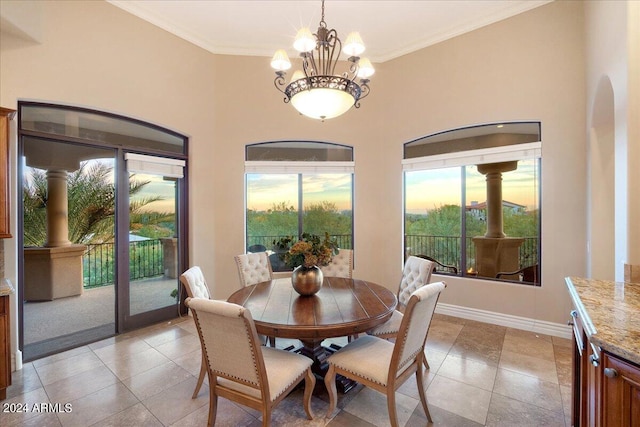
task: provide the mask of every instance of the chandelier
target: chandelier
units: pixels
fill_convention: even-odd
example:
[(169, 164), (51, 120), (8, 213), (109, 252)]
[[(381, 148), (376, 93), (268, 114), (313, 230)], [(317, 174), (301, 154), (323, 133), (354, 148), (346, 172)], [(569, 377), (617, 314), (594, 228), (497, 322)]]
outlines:
[[(369, 59), (358, 57), (366, 49), (358, 32), (352, 32), (347, 37), (344, 47), (335, 29), (328, 29), (324, 17), (324, 0), (322, 0), (322, 14), (317, 33), (313, 35), (308, 28), (303, 28), (298, 31), (292, 46), (300, 53), (303, 68), (294, 72), (288, 84), (285, 79), (286, 73), (291, 67), (291, 63), (284, 49), (276, 50), (270, 65), (276, 70), (275, 87), (285, 95), (284, 102), (292, 104), (300, 113), (311, 118), (323, 120), (336, 117), (346, 112), (353, 106), (359, 108), (361, 100), (369, 94), (369, 78), (375, 71)], [(341, 74), (336, 74), (335, 70), (341, 51), (348, 56), (347, 63), (348, 69)]]

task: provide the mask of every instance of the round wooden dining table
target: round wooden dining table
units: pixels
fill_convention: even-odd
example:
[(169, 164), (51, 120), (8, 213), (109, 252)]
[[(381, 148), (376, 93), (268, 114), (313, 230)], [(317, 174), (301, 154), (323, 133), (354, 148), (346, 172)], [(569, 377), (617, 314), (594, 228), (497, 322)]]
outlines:
[(227, 301), (244, 306), (250, 311), (258, 333), (267, 336), (301, 340), (303, 347), (298, 351), (315, 361), (312, 368), (317, 375), (324, 376), (327, 368), (326, 359), (332, 350), (322, 346), (322, 341), (328, 338), (350, 336), (365, 332), (388, 320), (396, 308), (397, 302), (396, 295), (385, 287), (366, 280), (332, 277), (324, 277), (323, 284), (319, 292), (312, 296), (301, 296), (293, 289), (290, 278), (275, 279), (242, 288), (231, 295)]

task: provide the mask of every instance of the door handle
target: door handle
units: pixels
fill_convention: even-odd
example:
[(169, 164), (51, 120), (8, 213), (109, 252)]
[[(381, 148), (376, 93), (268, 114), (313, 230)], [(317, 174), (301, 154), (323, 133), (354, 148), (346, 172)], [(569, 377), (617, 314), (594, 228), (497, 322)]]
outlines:
[(574, 320), (577, 316), (577, 311), (575, 310), (573, 310), (570, 312), (571, 318), (567, 323), (568, 325), (573, 326), (574, 324)]

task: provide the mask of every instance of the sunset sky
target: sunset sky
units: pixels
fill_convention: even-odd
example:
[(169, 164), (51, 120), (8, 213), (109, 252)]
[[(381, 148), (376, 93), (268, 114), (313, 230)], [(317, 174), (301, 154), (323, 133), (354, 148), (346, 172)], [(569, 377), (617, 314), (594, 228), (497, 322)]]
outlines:
[[(424, 214), (428, 211), (449, 204), (460, 205), (461, 193), (461, 168), (453, 168), (419, 171), (410, 171), (405, 174), (405, 204), (407, 213)], [(298, 174), (264, 174), (254, 173), (246, 175), (247, 195), (247, 208), (251, 210), (264, 211), (284, 202), (287, 206), (297, 208), (298, 192)], [(352, 208), (352, 175), (348, 173), (334, 174), (304, 174), (303, 181), (304, 201), (305, 205), (327, 201), (335, 204), (338, 210), (347, 210)], [(503, 174), (503, 199), (523, 206), (530, 210), (536, 209), (539, 173), (536, 162), (532, 160), (519, 161), (517, 170)], [(175, 211), (175, 180), (164, 180), (162, 176), (136, 173), (135, 180), (150, 181), (135, 198), (147, 197), (151, 195), (160, 196), (162, 200), (147, 205), (144, 210), (171, 213)], [(485, 176), (479, 173), (475, 166), (469, 166), (467, 170), (466, 204), (471, 204), (472, 200), (481, 203), (486, 200), (486, 185)], [(100, 161), (113, 163), (113, 159), (101, 159)]]
[[(405, 203), (407, 213), (418, 214), (424, 214), (428, 211), (448, 204), (461, 205), (461, 167), (421, 171), (413, 171), (405, 173), (406, 198)], [(517, 170), (503, 174), (503, 200), (526, 206), (528, 210), (535, 209), (537, 201), (537, 178), (539, 174), (534, 165), (534, 161), (519, 161)], [(478, 172), (476, 166), (469, 166), (467, 170), (466, 201), (467, 206), (473, 201), (481, 203), (486, 201), (486, 177)]]
[(136, 195), (131, 198), (134, 200), (146, 197), (155, 196), (159, 196), (163, 199), (146, 205), (142, 210), (148, 212), (175, 213), (175, 199), (176, 195), (175, 188), (177, 183), (173, 180), (164, 180), (162, 176), (137, 173), (135, 175), (135, 180), (140, 181), (149, 181), (149, 183)]
[[(247, 174), (247, 209), (259, 211), (269, 210), (275, 204), (283, 202), (297, 209), (298, 197), (298, 174)], [(338, 210), (351, 209), (351, 174), (340, 173), (336, 174), (304, 174), (303, 179), (304, 204), (317, 203), (324, 201), (334, 202)]]

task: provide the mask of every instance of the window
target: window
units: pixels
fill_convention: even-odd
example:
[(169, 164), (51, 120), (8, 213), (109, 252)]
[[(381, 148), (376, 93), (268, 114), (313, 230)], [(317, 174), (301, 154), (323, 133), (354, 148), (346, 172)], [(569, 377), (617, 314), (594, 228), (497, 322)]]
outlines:
[(536, 122), (495, 124), (461, 129), (430, 136), (405, 144), (404, 175), (404, 234), (406, 255), (426, 255), (437, 262), (436, 268), (439, 273), (540, 285), (540, 166), (540, 124)]
[(329, 143), (298, 141), (286, 141), (255, 144), (247, 146), (245, 167), (246, 191), (246, 247), (248, 252), (266, 251), (270, 253), (272, 266), (275, 271), (285, 270), (273, 248), (274, 242), (282, 237), (290, 236), (297, 238), (304, 232), (322, 236), (326, 232), (337, 241), (340, 248), (353, 249), (353, 148)]

